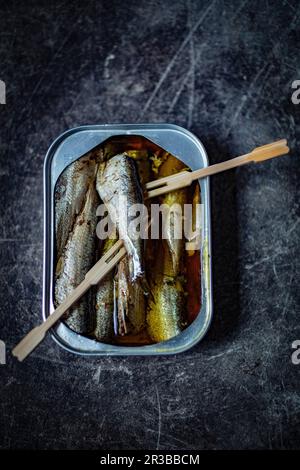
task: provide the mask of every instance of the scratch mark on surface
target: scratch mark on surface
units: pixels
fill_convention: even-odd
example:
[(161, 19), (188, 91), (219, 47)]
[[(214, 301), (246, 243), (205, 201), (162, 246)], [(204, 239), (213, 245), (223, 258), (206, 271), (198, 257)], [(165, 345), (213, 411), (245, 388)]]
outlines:
[(140, 120), (149, 108), (151, 104), (170, 72), (178, 57), (184, 49), (189, 42), (193, 35), (205, 19), (216, 2), (216, 0), (210, 3), (193, 27), (191, 29), (169, 62), (152, 93), (146, 103), (140, 114)]
[(244, 0), (244, 1), (241, 5), (236, 11), (235, 15), (233, 16), (232, 21), (233, 21), (238, 17), (240, 13), (248, 2), (248, 0)]
[(161, 407), (159, 393), (157, 386), (155, 386), (157, 400), (158, 416), (158, 433), (156, 446), (156, 450), (159, 450), (161, 433)]
[(250, 270), (257, 266), (266, 262), (270, 260), (273, 260), (277, 258), (278, 256), (286, 254), (285, 252), (279, 251), (278, 252), (273, 254), (269, 256), (266, 256), (257, 261), (252, 264), (246, 264), (245, 267), (246, 270)]
[[(82, 18), (82, 16), (87, 8), (87, 6), (84, 6), (84, 7), (80, 12), (77, 19), (69, 29), (68, 32), (60, 46), (60, 47), (57, 48), (49, 62), (44, 69), (41, 74), (40, 79), (39, 79), (30, 95), (28, 104), (32, 103), (33, 99), (37, 93), (43, 83), (46, 76), (55, 60), (59, 55), (62, 50), (63, 50), (69, 39), (75, 30)], [(23, 109), (24, 112), (26, 108), (26, 104)], [(49, 83), (52, 83), (51, 79)]]
[(288, 292), (285, 298), (284, 307), (282, 313), (282, 317), (284, 317), (286, 313), (290, 296), (289, 292)]
[(300, 221), (299, 217), (292, 226), (287, 232), (288, 237), (295, 229), (298, 225)]
[(277, 281), (279, 280), (278, 275), (276, 268), (275, 261), (273, 261), (273, 272), (275, 276)]
[[(300, 10), (300, 7), (294, 16), (289, 28), (289, 29), (285, 31), (279, 39), (274, 45), (271, 49), (267, 56), (265, 60), (265, 64), (258, 72), (254, 77), (249, 86), (248, 90), (242, 103), (239, 107), (237, 111), (234, 115), (228, 128), (225, 137), (227, 138), (236, 122), (244, 106), (247, 101), (252, 95), (254, 86), (268, 66), (269, 69), (264, 78), (264, 82), (271, 71), (272, 66), (269, 66), (269, 64), (273, 57), (273, 53), (276, 49), (278, 45), (284, 40), (286, 34), (291, 30), (292, 30), (297, 23)], [(263, 84), (260, 88), (262, 89)]]
[(177, 443), (182, 444), (186, 449), (190, 448), (190, 444), (189, 443), (178, 438), (172, 435), (163, 433), (164, 439), (164, 440), (168, 441), (164, 444), (167, 445), (170, 443), (171, 443), (172, 447), (174, 444), (177, 445)]
[(49, 362), (53, 364), (55, 364), (62, 365), (67, 367), (68, 363), (64, 360), (59, 359), (54, 356), (49, 357), (49, 356), (34, 352), (34, 358), (39, 360)]
[(228, 349), (228, 350), (216, 355), (211, 356), (206, 359), (207, 361), (212, 360), (223, 356), (229, 354), (233, 352), (236, 352), (240, 349), (238, 348), (230, 348), (232, 349)]
[[(242, 96), (241, 101), (241, 102), (233, 116), (229, 125), (227, 129), (226, 135), (226, 139), (228, 137), (237, 120), (243, 109), (246, 103), (252, 96), (254, 88), (257, 82), (264, 72), (267, 67), (268, 67), (268, 63), (266, 63), (256, 74), (250, 83), (248, 87), (248, 89), (247, 93)], [(268, 70), (264, 78), (266, 80), (268, 75), (270, 72), (270, 70)]]
[[(184, 88), (191, 76), (193, 72), (192, 68), (190, 68), (186, 74), (183, 80), (174, 97), (169, 107), (168, 112), (171, 112), (174, 108)], [(197, 55), (196, 59), (194, 62), (194, 68), (195, 68), (199, 61), (200, 61), (204, 47), (204, 45), (202, 45), (198, 54)]]
[(291, 9), (291, 10), (295, 11), (295, 7), (291, 5), (288, 1), (289, 0), (287, 0), (284, 2), (286, 6), (287, 4)]
[(132, 70), (132, 75), (134, 75), (143, 62), (144, 58), (145, 57), (141, 57), (136, 63)]
[(99, 385), (100, 381), (101, 370), (101, 366), (99, 366), (96, 371), (94, 375), (93, 376), (93, 381)]

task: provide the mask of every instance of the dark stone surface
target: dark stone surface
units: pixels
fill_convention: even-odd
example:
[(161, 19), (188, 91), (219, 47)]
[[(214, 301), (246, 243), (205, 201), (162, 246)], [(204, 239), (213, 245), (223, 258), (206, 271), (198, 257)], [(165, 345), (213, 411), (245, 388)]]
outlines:
[(191, 129), (203, 142), (213, 163), (248, 151), (255, 146), (286, 136), (292, 149), (291, 156), (216, 176), (212, 180), (213, 257), (214, 277), (214, 321), (204, 341), (186, 353), (173, 357), (137, 358), (80, 358), (62, 350), (49, 338), (21, 365), (8, 354), (6, 366), (0, 366), (0, 447), (6, 448), (169, 449), (300, 448), (300, 405), (299, 382), (300, 366), (291, 364), (292, 342), (300, 338), (299, 305), (299, 158), (298, 150), (300, 105), (291, 103), (292, 81), (299, 78), (299, 38), (300, 10), (298, 1), (157, 1), (153, 0), (61, 2), (18, 2), (0, 2), (0, 77), (7, 84), (7, 104), (0, 106), (1, 128), (0, 283), (1, 295), (0, 336), (10, 350), (22, 336), (41, 319), (43, 235), (42, 169), (45, 152), (54, 138), (66, 129), (83, 124), (126, 122), (170, 122)]

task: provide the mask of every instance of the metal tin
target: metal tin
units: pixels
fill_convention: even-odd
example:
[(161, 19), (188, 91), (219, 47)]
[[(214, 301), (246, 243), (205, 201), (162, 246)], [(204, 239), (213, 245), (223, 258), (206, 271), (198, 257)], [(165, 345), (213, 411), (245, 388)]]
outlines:
[[(47, 152), (44, 164), (44, 267), (43, 290), (43, 315), (44, 321), (53, 311), (53, 268), (54, 246), (54, 190), (57, 179), (66, 166), (110, 137), (120, 135), (137, 135), (145, 137), (177, 157), (194, 170), (208, 166), (207, 154), (201, 142), (191, 133), (185, 129), (175, 125), (163, 124), (142, 124), (132, 125), (116, 124), (112, 125), (105, 125), (83, 126), (66, 131), (55, 140)], [(167, 341), (150, 345), (133, 347), (104, 344), (77, 334), (70, 330), (64, 323), (60, 323), (50, 331), (54, 339), (60, 346), (76, 354), (97, 356), (108, 355), (161, 355), (178, 353), (187, 350), (203, 338), (209, 327), (212, 316), (211, 259), (211, 239), (209, 178), (200, 179), (201, 194), (203, 213), (202, 244), (200, 252), (201, 260), (201, 281), (202, 303), (201, 310), (193, 323), (177, 336)]]

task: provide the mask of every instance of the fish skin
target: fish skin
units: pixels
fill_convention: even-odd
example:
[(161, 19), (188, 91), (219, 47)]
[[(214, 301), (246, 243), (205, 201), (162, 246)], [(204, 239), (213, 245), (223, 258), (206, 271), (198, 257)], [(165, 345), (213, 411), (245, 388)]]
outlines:
[(96, 159), (92, 152), (74, 162), (67, 167), (60, 176), (57, 183), (55, 191), (55, 218), (56, 240), (57, 260), (60, 258), (66, 245), (69, 235), (74, 225), (76, 217), (80, 212), (83, 206), (86, 193), (91, 180), (95, 177), (96, 169)]
[[(56, 306), (62, 303), (65, 299), (83, 280), (86, 274), (93, 265), (95, 260), (96, 225), (97, 221), (96, 210), (99, 203), (99, 199), (92, 181), (89, 186), (86, 195), (85, 201), (81, 212), (76, 218), (73, 229), (69, 237), (64, 251), (57, 265), (55, 289), (55, 298)], [(74, 331), (81, 334), (88, 334), (92, 332), (94, 319), (93, 319), (92, 296), (90, 290), (74, 306), (69, 309), (65, 318), (66, 324)]]
[[(187, 202), (186, 190), (182, 189), (180, 190), (171, 192), (164, 195), (161, 199), (161, 204), (166, 205), (166, 210), (163, 217), (164, 227), (164, 231), (166, 238), (166, 242), (169, 248), (172, 260), (173, 270), (173, 274), (176, 275), (180, 272), (180, 265), (185, 245), (185, 239), (183, 233), (183, 216), (184, 206)], [(176, 233), (176, 227), (180, 227), (181, 223), (182, 229), (181, 238), (177, 238)], [(174, 206), (178, 204), (178, 207)]]
[[(183, 329), (185, 325), (184, 320), (184, 316), (186, 308), (186, 301), (182, 277), (181, 276), (182, 264), (185, 242), (184, 237), (177, 239), (174, 235), (173, 228), (177, 218), (181, 217), (181, 213), (171, 211), (172, 204), (179, 204), (182, 211), (187, 199), (186, 189), (182, 189), (168, 193), (159, 197), (160, 204), (165, 204), (167, 209), (164, 213), (164, 227), (166, 238), (159, 241), (159, 243), (153, 244), (150, 250), (151, 257), (153, 261), (153, 267), (148, 270), (150, 289), (150, 293), (147, 308), (147, 328), (149, 335), (153, 341), (158, 342), (169, 340), (180, 333)], [(164, 153), (162, 165), (158, 165), (158, 178), (164, 177), (179, 172), (185, 168), (185, 164), (168, 153), (167, 157)]]
[(117, 314), (117, 333), (123, 336), (128, 333), (128, 323), (126, 318), (129, 310), (129, 301), (128, 278), (128, 261), (123, 259), (120, 262), (118, 266), (117, 279), (117, 307), (118, 305)]
[(149, 157), (149, 151), (147, 150), (127, 150), (126, 153), (128, 156), (137, 162), (137, 168), (140, 184), (143, 188), (145, 184), (153, 179), (151, 167), (151, 161)]
[[(95, 328), (93, 334), (96, 339), (101, 342), (109, 342), (112, 340), (114, 333), (114, 321), (115, 299), (114, 272), (112, 269), (100, 282), (95, 289)], [(114, 244), (118, 240), (115, 238), (107, 238), (104, 243), (103, 248), (100, 252), (102, 257)]]
[[(99, 165), (97, 176), (97, 189), (100, 196), (107, 208), (111, 218), (112, 222), (116, 225), (119, 236), (123, 241), (129, 258), (129, 274), (131, 282), (143, 275), (144, 271), (143, 258), (143, 241), (139, 236), (136, 240), (128, 234), (128, 229), (130, 222), (135, 217), (130, 217), (128, 213), (129, 208), (134, 204), (143, 204), (143, 195), (139, 184), (137, 170), (134, 161), (125, 153), (114, 156), (106, 162)], [(127, 197), (126, 204), (126, 211), (123, 207), (119, 207), (119, 197)]]
[(137, 334), (144, 328), (146, 323), (145, 306), (145, 296), (143, 283), (143, 279), (138, 279), (134, 282), (130, 282), (129, 269), (129, 264), (127, 256), (119, 262), (117, 276), (118, 282), (118, 332), (120, 335), (129, 334)]
[[(163, 218), (164, 226), (164, 230), (166, 237), (166, 241), (170, 251), (173, 265), (173, 275), (178, 275), (180, 268), (180, 262), (183, 254), (185, 243), (183, 233), (180, 239), (176, 238), (174, 231), (174, 228), (184, 219), (181, 219), (184, 210), (184, 206), (187, 202), (187, 193), (186, 189), (179, 189), (179, 190), (164, 194), (159, 199), (160, 203), (166, 205), (166, 210)], [(164, 160), (158, 171), (158, 179), (167, 176), (175, 174), (185, 169), (186, 167), (183, 162), (179, 160), (170, 154), (168, 156), (164, 155)], [(174, 204), (178, 204), (181, 209), (179, 212), (177, 210), (173, 211), (171, 209)]]
[(147, 327), (150, 337), (156, 342), (166, 341), (176, 336), (182, 331), (183, 325), (182, 320), (185, 307), (185, 298), (182, 286), (179, 280), (174, 277), (169, 277), (162, 275), (157, 275), (155, 279), (152, 279), (151, 286), (151, 294), (149, 297), (147, 312)]

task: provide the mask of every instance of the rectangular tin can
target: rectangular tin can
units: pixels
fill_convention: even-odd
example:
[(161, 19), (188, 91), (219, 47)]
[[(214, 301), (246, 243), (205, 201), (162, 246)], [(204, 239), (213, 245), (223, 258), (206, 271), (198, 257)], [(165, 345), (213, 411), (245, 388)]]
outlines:
[[(209, 166), (206, 152), (200, 140), (184, 128), (175, 125), (165, 124), (114, 124), (112, 125), (101, 125), (83, 126), (66, 131), (55, 140), (47, 152), (44, 164), (44, 259), (43, 282), (43, 315), (44, 321), (54, 310), (53, 296), (54, 264), (54, 232), (55, 228), (54, 217), (54, 193), (56, 181), (66, 166), (106, 140), (111, 137), (129, 135), (142, 136), (153, 142), (181, 160), (193, 170)], [(201, 309), (195, 320), (183, 331), (177, 336), (165, 342), (142, 346), (123, 346), (100, 343), (96, 341), (77, 334), (68, 328), (64, 323), (60, 322), (51, 330), (52, 337), (60, 346), (71, 352), (83, 355), (101, 356), (106, 355), (114, 356), (139, 355), (162, 355), (179, 353), (189, 349), (203, 338), (209, 327), (212, 317), (211, 232), (209, 184), (209, 177), (199, 180), (201, 191), (202, 213), (202, 226), (200, 255), (201, 269)]]

